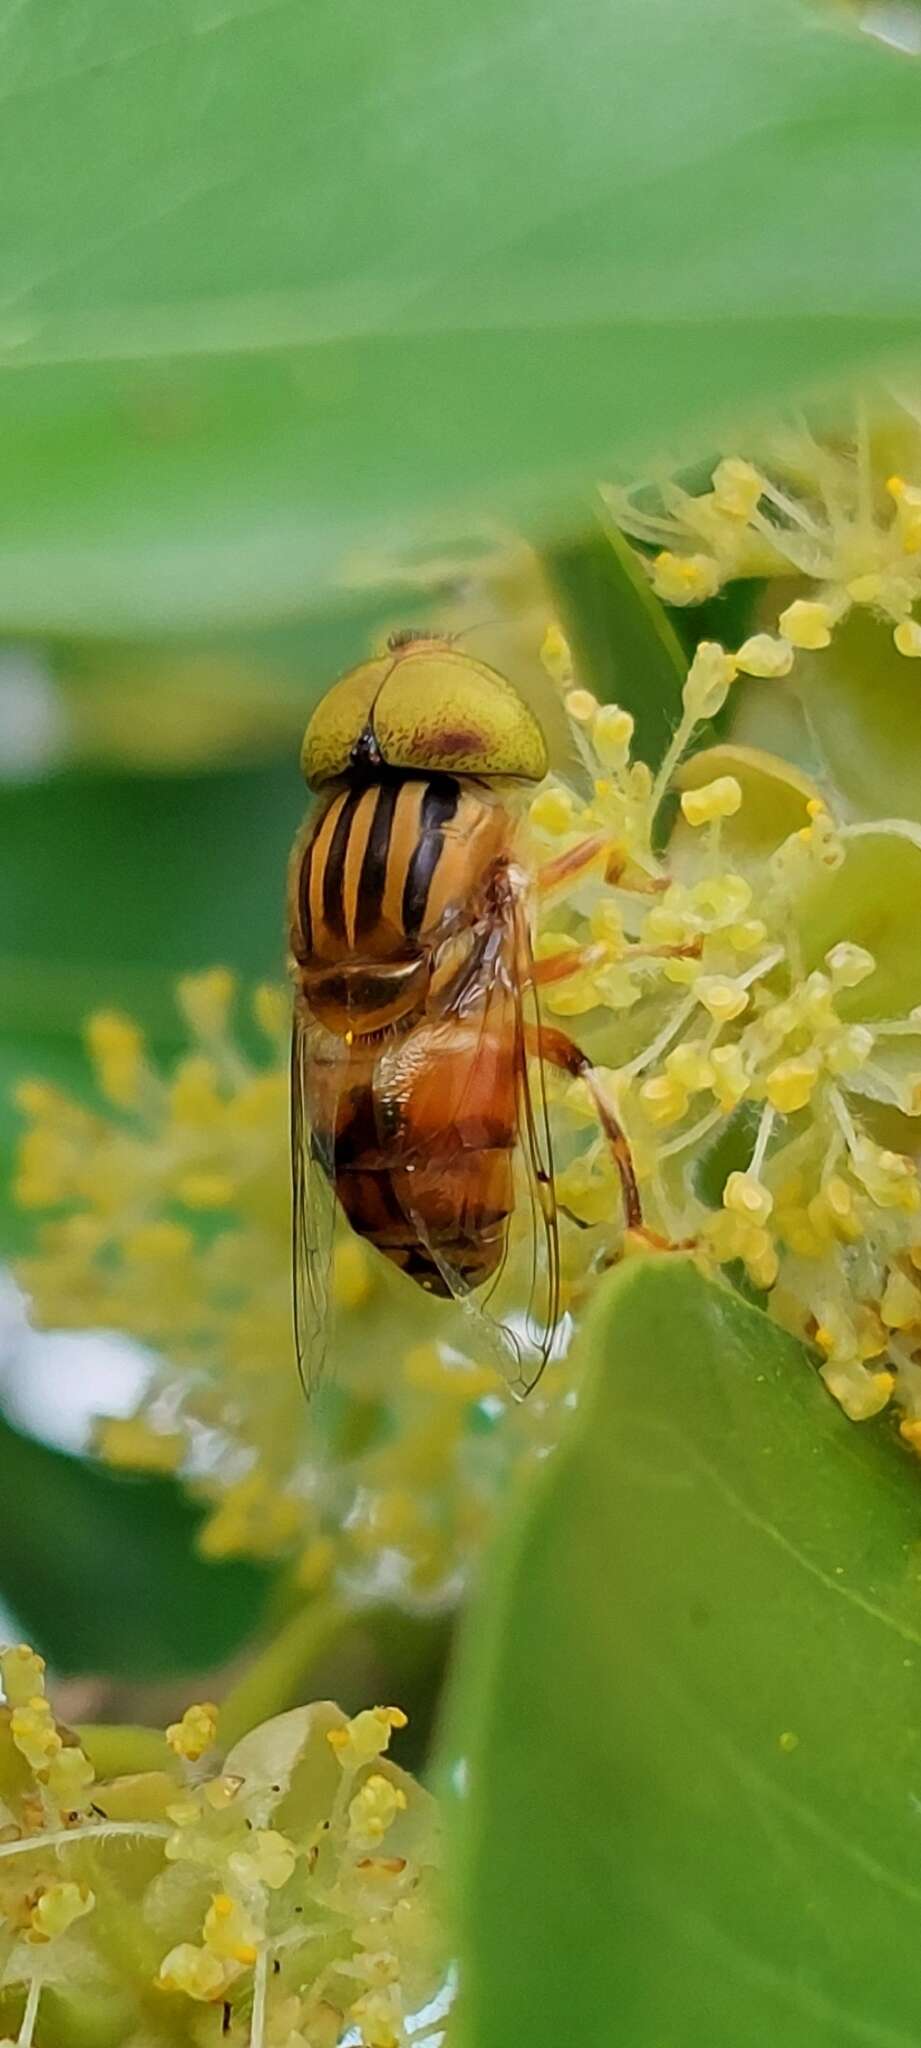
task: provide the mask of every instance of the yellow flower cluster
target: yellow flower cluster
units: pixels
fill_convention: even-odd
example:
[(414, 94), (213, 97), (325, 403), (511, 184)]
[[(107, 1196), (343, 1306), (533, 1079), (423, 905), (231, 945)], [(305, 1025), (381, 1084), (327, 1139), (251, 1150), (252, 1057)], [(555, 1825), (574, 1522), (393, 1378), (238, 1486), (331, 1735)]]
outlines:
[[(142, 1340), (156, 1361), (138, 1414), (99, 1422), (97, 1447), (110, 1463), (128, 1469), (184, 1473), (208, 1511), (199, 1540), (207, 1556), (290, 1556), (303, 1589), (316, 1591), (334, 1574), (349, 1595), (395, 1597), (423, 1607), (455, 1596), (484, 1538), (509, 1461), (553, 1438), (564, 1375), (519, 1414), (499, 1369), (472, 1358), (464, 1317), (425, 1296), (345, 1230), (336, 1249), (333, 1272), (335, 1363), (330, 1385), (307, 1406), (296, 1376), (291, 1321), (287, 1002), (282, 990), (260, 989), (241, 1018), (232, 979), (223, 969), (184, 979), (177, 996), (192, 1048), (167, 1072), (154, 1062), (132, 1020), (107, 1014), (91, 1019), (86, 1035), (98, 1093), (94, 1106), (38, 1081), (22, 1082), (17, 1099), (26, 1119), (15, 1190), (23, 1207), (53, 1214), (39, 1225), (35, 1250), (18, 1268), (35, 1319), (46, 1327), (117, 1328)], [(403, 1354), (380, 1343), (381, 1318), (400, 1333)]]
[[(840, 825), (803, 777), (788, 777), (781, 762), (738, 751), (739, 774), (708, 774), (706, 754), (679, 766), (699, 720), (713, 716), (731, 689), (740, 664), (712, 642), (701, 644), (687, 673), (682, 720), (657, 779), (629, 757), (629, 730), (613, 707), (597, 705), (582, 687), (568, 691), (592, 788), (585, 800), (550, 782), (530, 805), (531, 829), (544, 856), (596, 841), (601, 858), (589, 883), (583, 874), (554, 895), (556, 919), (542, 934), (539, 955), (572, 967), (545, 991), (549, 1011), (587, 1019), (582, 1036), (604, 1069), (613, 1104), (631, 1143), (648, 1221), (668, 1242), (694, 1245), (700, 1257), (743, 1275), (773, 1314), (822, 1352), (824, 1381), (855, 1420), (870, 1416), (895, 1397), (905, 1440), (921, 1449), (921, 1288), (921, 1191), (915, 1161), (921, 1105), (921, 1013), (881, 1018), (874, 995), (879, 961), (847, 934), (849, 862), (865, 828)], [(595, 1130), (559, 1174), (560, 1199), (588, 1226), (617, 1212), (616, 1178), (607, 1145)], [(670, 841), (656, 854), (656, 822), (669, 784), (690, 774)], [(837, 877), (841, 936), (816, 951), (830, 877)], [(580, 1081), (557, 1090), (574, 1121), (592, 1114)], [(913, 1051), (918, 1067), (891, 1073), (888, 1056), (896, 1042)], [(555, 636), (548, 656), (565, 689), (570, 681)], [(905, 1149), (895, 1150), (885, 1134), (895, 1121)], [(723, 765), (734, 750), (721, 747), (711, 757)], [(883, 853), (878, 886), (887, 887)], [(609, 737), (618, 730), (619, 760)]]
[(606, 486), (603, 494), (619, 527), (643, 546), (643, 559), (657, 595), (668, 605), (691, 606), (711, 598), (735, 578), (806, 579), (808, 595), (787, 596), (776, 615), (774, 632), (754, 634), (734, 655), (740, 671), (762, 678), (788, 675), (798, 650), (821, 651), (830, 645), (834, 631), (855, 608), (866, 608), (889, 624), (897, 651), (908, 658), (921, 657), (921, 627), (911, 614), (921, 595), (921, 484), (907, 477), (921, 478), (921, 435), (913, 415), (904, 410), (872, 430), (861, 415), (851, 445), (816, 439), (805, 423), (773, 436), (765, 463), (731, 455), (716, 464), (706, 490), (692, 491), (669, 479), (656, 488)]
[[(243, 1736), (209, 1777), (196, 1768), (205, 1734), (210, 1748), (217, 1737), (214, 1708), (191, 1706), (164, 1743), (163, 1767), (112, 1779), (97, 1778), (85, 1753), (55, 1720), (45, 1694), (42, 1660), (23, 1646), (0, 1651), (0, 1678), (8, 1705), (0, 1708), (0, 2028), (17, 2027), (20, 2048), (61, 2048), (93, 2037), (94, 2015), (129, 2048), (148, 2040), (154, 2016), (157, 2040), (199, 2044), (244, 2041), (252, 2048), (335, 2048), (345, 2036), (366, 2048), (405, 2048), (409, 2018), (417, 2041), (427, 2038), (415, 2017), (446, 1993), (447, 1960), (438, 1919), (438, 1824), (432, 1798), (385, 1757), (393, 1730), (406, 1724), (398, 1709), (372, 1709), (349, 1720), (331, 1704), (295, 1709)], [(80, 1758), (88, 1781), (78, 1805), (63, 1805), (54, 1766), (70, 1754)]]

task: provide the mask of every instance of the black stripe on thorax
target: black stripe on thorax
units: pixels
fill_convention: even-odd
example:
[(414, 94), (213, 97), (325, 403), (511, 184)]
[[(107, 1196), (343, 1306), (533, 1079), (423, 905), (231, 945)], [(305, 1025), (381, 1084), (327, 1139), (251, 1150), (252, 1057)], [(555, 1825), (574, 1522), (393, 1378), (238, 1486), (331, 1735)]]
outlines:
[(422, 926), (430, 888), (443, 848), (443, 828), (456, 814), (460, 792), (457, 782), (448, 777), (428, 783), (421, 806), (419, 834), (407, 872), (402, 901), (402, 924), (407, 937), (417, 936)]
[(387, 867), (394, 816), (400, 785), (394, 780), (383, 782), (378, 789), (374, 812), (361, 868), (355, 924), (355, 939), (365, 936), (374, 930), (380, 919), (387, 874)]
[(364, 792), (361, 786), (351, 788), (345, 796), (334, 829), (323, 872), (323, 917), (327, 929), (335, 938), (344, 939), (346, 935), (344, 880), (345, 863), (350, 832), (355, 812)]
[(303, 957), (308, 959), (313, 949), (312, 919), (310, 900), (310, 888), (315, 835), (312, 834), (305, 847), (301, 862), (299, 878), (298, 901)]

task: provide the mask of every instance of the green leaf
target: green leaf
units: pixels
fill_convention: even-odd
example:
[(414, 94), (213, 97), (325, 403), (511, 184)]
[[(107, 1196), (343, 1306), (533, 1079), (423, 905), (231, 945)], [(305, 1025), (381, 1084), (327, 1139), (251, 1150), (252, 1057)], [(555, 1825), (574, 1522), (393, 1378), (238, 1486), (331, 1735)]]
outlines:
[(61, 1672), (90, 1672), (144, 1678), (184, 1671), (202, 1671), (225, 1660), (259, 1626), (273, 1581), (271, 1572), (244, 1561), (208, 1563), (196, 1553), (195, 1539), (201, 1516), (177, 1483), (161, 1478), (126, 1478), (23, 1437), (0, 1418), (0, 1594), (33, 1644)]
[(921, 1477), (878, 1427), (850, 1425), (822, 1389), (798, 1345), (683, 1260), (625, 1266), (602, 1289), (585, 1337), (586, 1382), (569, 1437), (510, 1517), (461, 1649), (445, 1762), (470, 1788), (454, 1805), (466, 2039), (478, 2048), (556, 2048), (566, 2039), (586, 2048), (758, 2048), (775, 2041), (787, 2048), (914, 2048), (918, 2033), (919, 1761), (918, 1679), (921, 1666)]
[(700, 444), (721, 421), (916, 344), (921, 312), (921, 218), (914, 203), (921, 69), (859, 34), (841, 15), (797, 0), (740, 8), (735, 0), (508, 0), (449, 7), (245, 0), (230, 12), (209, 0), (153, 0), (143, 11), (102, 0), (79, 16), (24, 0), (5, 27), (0, 412), (5, 481), (0, 526), (0, 615), (16, 627), (127, 631), (146, 623), (267, 618), (376, 574), (382, 552), (469, 527), (471, 517), (541, 515), (559, 532), (599, 466)]
[(798, 656), (795, 674), (802, 709), (824, 772), (844, 799), (850, 814), (861, 819), (900, 818), (921, 821), (921, 675), (917, 662), (897, 653), (890, 625), (858, 609), (835, 633), (831, 648), (822, 654)]
[(577, 680), (603, 702), (616, 702), (635, 716), (635, 753), (653, 765), (658, 763), (681, 716), (681, 692), (689, 663), (669, 617), (653, 591), (633, 549), (616, 528), (597, 519), (582, 538), (546, 551), (544, 567), (559, 620), (571, 648)]
[(841, 994), (840, 1009), (851, 1018), (903, 1017), (921, 1001), (921, 952), (919, 948), (917, 907), (921, 896), (921, 826), (896, 821), (848, 828), (844, 864), (817, 881), (797, 904), (797, 916), (806, 966), (820, 968), (827, 951), (840, 940), (850, 940), (870, 950), (877, 962), (876, 971), (855, 989)]
[(131, 1009), (154, 1036), (176, 1039), (180, 1032), (171, 990), (175, 975), (221, 961), (253, 979), (282, 976), (284, 965), (284, 891), (288, 851), (306, 805), (294, 748), (289, 764), (255, 771), (182, 777), (66, 776), (47, 784), (4, 791), (0, 817), (0, 1033), (21, 1039), (78, 1036), (87, 1012), (101, 1006)]

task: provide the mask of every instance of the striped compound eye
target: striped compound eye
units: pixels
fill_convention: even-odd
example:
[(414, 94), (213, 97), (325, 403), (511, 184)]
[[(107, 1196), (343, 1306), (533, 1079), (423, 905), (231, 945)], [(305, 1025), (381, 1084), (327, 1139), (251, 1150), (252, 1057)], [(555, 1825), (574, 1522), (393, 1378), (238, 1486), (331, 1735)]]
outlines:
[(548, 769), (546, 743), (538, 720), (515, 688), (503, 675), (442, 639), (395, 636), (386, 654), (349, 672), (321, 700), (308, 725), (302, 751), (302, 772), (314, 790), (342, 777), (386, 768), (413, 773), (473, 775), (482, 778), (540, 781)]

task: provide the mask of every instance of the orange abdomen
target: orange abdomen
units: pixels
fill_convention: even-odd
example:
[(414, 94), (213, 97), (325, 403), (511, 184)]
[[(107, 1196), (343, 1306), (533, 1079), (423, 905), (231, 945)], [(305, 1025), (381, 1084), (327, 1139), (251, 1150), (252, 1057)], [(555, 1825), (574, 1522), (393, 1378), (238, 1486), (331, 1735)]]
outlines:
[(433, 1293), (448, 1294), (447, 1268), (464, 1287), (474, 1287), (490, 1277), (501, 1263), (514, 1196), (513, 1157), (517, 1134), (515, 1077), (511, 1046), (501, 1033), (422, 1020), (399, 1045), (380, 1055), (373, 1074), (357, 1078), (337, 1103), (335, 1131), (327, 1139), (337, 1195), (352, 1227)]

